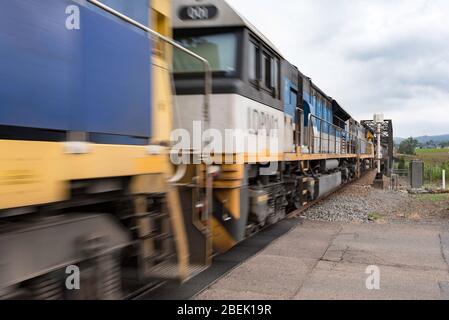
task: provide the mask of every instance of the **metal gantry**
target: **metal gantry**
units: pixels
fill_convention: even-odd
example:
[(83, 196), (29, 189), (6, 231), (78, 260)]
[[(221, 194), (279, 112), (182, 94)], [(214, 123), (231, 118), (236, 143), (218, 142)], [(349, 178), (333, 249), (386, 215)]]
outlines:
[[(392, 120), (385, 120), (380, 123), (380, 128), (381, 142), (380, 140), (381, 145), (387, 148), (388, 156), (388, 162), (389, 163), (385, 164), (387, 172), (385, 173), (389, 174), (393, 168), (394, 153), (393, 126)], [(374, 134), (378, 131), (378, 124), (373, 120), (364, 120), (360, 122), (366, 129), (371, 131)]]

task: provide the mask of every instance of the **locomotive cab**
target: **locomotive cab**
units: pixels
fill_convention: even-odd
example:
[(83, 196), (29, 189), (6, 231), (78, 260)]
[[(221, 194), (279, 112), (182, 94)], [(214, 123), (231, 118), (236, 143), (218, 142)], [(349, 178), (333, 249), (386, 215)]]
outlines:
[[(224, 1), (210, 1), (202, 6), (195, 1), (179, 0), (174, 2), (174, 39), (181, 45), (205, 58), (210, 62), (213, 75), (213, 92), (210, 105), (210, 127), (219, 131), (224, 138), (226, 130), (240, 130), (257, 139), (264, 131), (277, 146), (276, 151), (270, 149), (273, 154), (285, 152), (284, 147), (293, 150), (293, 143), (284, 144), (284, 107), (282, 99), (281, 68), (283, 61), (281, 54), (263, 35)], [(180, 52), (174, 52), (174, 76), (177, 99), (183, 107), (175, 113), (174, 125), (193, 133), (193, 123), (202, 121), (202, 115), (198, 107), (200, 96), (204, 89), (204, 81), (201, 73), (201, 65)], [(213, 145), (213, 151), (222, 154), (249, 154), (248, 146), (237, 147), (235, 138), (233, 148), (224, 150), (225, 140)]]

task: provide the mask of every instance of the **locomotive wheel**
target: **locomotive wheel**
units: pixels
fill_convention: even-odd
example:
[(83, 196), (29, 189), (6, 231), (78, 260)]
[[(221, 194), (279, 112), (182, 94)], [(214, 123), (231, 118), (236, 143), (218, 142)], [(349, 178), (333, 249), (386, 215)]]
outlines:
[(121, 267), (120, 260), (115, 257), (115, 255), (109, 254), (88, 260), (79, 265), (81, 278), (80, 281), (80, 288), (77, 290), (65, 290), (65, 299), (70, 300), (116, 300), (122, 298), (121, 271)]
[(97, 259), (97, 269), (100, 271), (98, 277), (98, 287), (99, 299), (106, 300), (116, 300), (122, 298), (121, 268), (121, 264), (119, 259), (115, 255), (109, 254), (108, 255), (102, 256)]

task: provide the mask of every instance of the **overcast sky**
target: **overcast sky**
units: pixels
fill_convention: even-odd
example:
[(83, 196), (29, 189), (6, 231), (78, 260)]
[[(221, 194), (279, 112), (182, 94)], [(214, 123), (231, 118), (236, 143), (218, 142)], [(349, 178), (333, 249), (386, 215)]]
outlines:
[(337, 100), (358, 120), (372, 118), (373, 113), (382, 112), (388, 118), (393, 119), (395, 126), (395, 136), (403, 137), (449, 133), (449, 0), (228, 0), (232, 5), (246, 17), (276, 45), (288, 60), (294, 64), (328, 94)]

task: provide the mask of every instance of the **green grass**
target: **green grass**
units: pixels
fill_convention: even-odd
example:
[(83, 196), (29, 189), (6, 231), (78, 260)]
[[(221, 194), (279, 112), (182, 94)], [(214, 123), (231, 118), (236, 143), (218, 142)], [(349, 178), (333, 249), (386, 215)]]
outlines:
[(417, 149), (416, 151), (418, 155), (423, 154), (427, 154), (444, 153), (449, 154), (449, 148), (444, 148), (446, 149)]
[(418, 149), (416, 155), (405, 155), (401, 156), (405, 162), (405, 169), (408, 169), (410, 160), (418, 159), (423, 160), (425, 164), (425, 179), (426, 183), (433, 185), (440, 185), (442, 180), (442, 171), (446, 169), (446, 180), (449, 184), (449, 149)]
[(373, 222), (378, 220), (382, 218), (382, 215), (378, 213), (374, 212), (372, 214), (371, 212), (368, 216), (368, 220), (370, 221), (374, 221)]
[[(425, 195), (421, 195), (417, 196), (417, 199), (421, 201), (430, 202), (441, 202), (449, 200), (449, 194), (423, 194)], [(449, 208), (448, 209), (449, 211)]]

